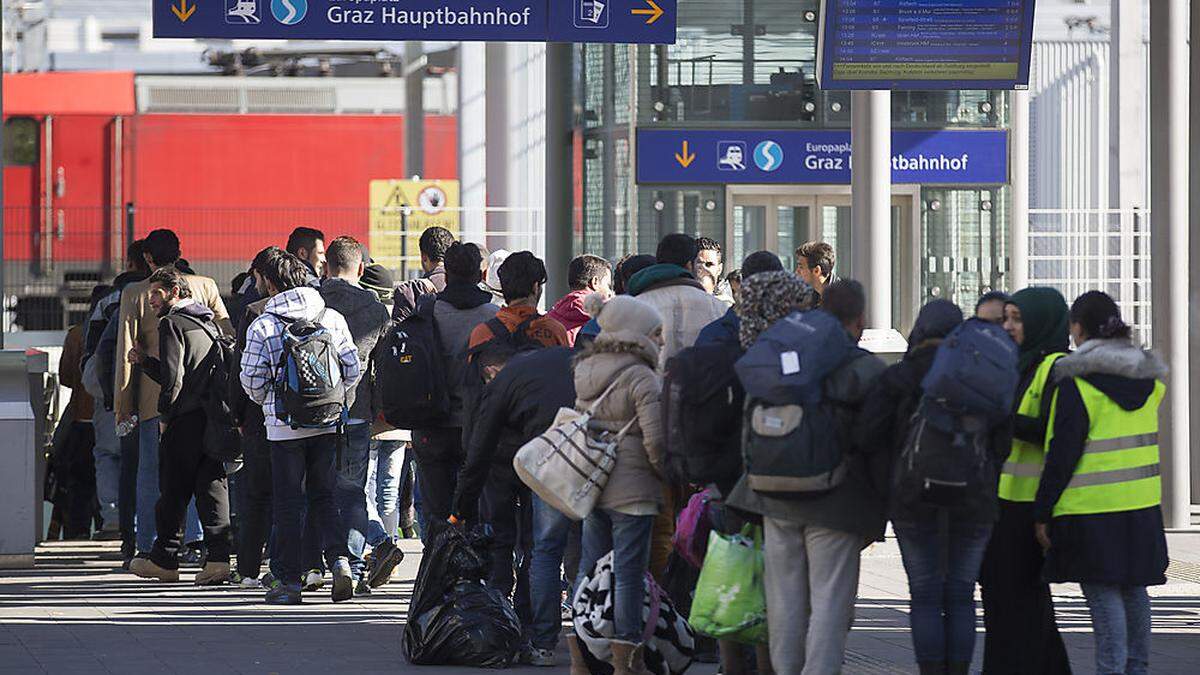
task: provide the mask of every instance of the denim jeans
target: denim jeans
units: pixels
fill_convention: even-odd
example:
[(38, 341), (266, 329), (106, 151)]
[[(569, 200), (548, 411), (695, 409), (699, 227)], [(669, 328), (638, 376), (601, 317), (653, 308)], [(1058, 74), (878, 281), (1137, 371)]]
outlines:
[(1146, 586), (1122, 586), (1111, 584), (1081, 583), (1092, 618), (1096, 649), (1096, 672), (1100, 675), (1145, 675), (1148, 671), (1151, 636), (1151, 605)]
[(334, 496), (337, 479), (336, 462), (337, 436), (332, 433), (290, 441), (270, 441), (273, 499), (274, 538), (272, 546), (271, 568), (277, 579), (292, 587), (298, 588), (305, 569), (303, 542), (306, 517), (317, 526), (317, 539), (323, 542), (326, 561), (331, 565), (339, 557), (347, 557), (347, 535), (341, 523)]
[(976, 610), (974, 595), (983, 558), (992, 530), (992, 524), (952, 522), (948, 526), (948, 536), (943, 540), (936, 522), (894, 523), (909, 584), (911, 600), (910, 622), (915, 655), (918, 662), (971, 663), (976, 639)]
[(361, 576), (365, 567), (364, 555), (369, 525), (366, 490), (370, 450), (370, 423), (347, 425), (342, 441), (341, 459), (338, 469), (336, 500), (343, 528), (347, 534), (347, 544), (351, 569), (356, 578)]
[(140, 438), (138, 433), (131, 433), (123, 437), (118, 437), (121, 456), (118, 499), (123, 554), (132, 555), (136, 548), (135, 526), (137, 507), (137, 479), (139, 466)]
[(97, 404), (92, 420), (95, 437), (95, 441), (93, 450), (97, 493), (100, 509), (100, 515), (106, 529), (116, 529), (120, 520), (119, 505), (119, 494), (121, 467), (121, 452), (119, 440), (116, 433), (114, 412), (104, 410), (101, 406)]
[(374, 440), (370, 441), (370, 454), (366, 490), (368, 519), (367, 543), (373, 547), (380, 545), (387, 539), (396, 537), (400, 526), (400, 496), (404, 467), (403, 461), (406, 442), (397, 440)]
[[(510, 467), (493, 465), (483, 489), (479, 503), (480, 519), (491, 536), (490, 546), (491, 570), (487, 580), (489, 586), (512, 598), (513, 604), (522, 625), (529, 626), (532, 619), (530, 592), (530, 559), (533, 542), (532, 523), (531, 490), (521, 482)], [(514, 566), (516, 570), (514, 595)]]
[(534, 495), (532, 500), (534, 537), (530, 567), (530, 575), (532, 618), (529, 628), (531, 641), (535, 648), (553, 649), (557, 644), (562, 625), (561, 600), (563, 558), (572, 521), (564, 515)]
[(638, 643), (642, 642), (643, 626), (642, 612), (645, 590), (645, 576), (649, 565), (652, 531), (656, 516), (633, 516), (606, 509), (596, 508), (583, 523), (582, 551), (576, 587), (583, 582), (598, 560), (610, 551), (614, 551), (614, 640)]
[(246, 433), (243, 438), (243, 450), (244, 466), (239, 472), (239, 486), (242, 492), (239, 516), (237, 570), (244, 577), (257, 578), (261, 572), (264, 548), (270, 536), (272, 516), (272, 478), (269, 445), (261, 425), (257, 429)]
[[(139, 422), (137, 431), (139, 440), (139, 454), (137, 478), (136, 517), (136, 546), (138, 551), (147, 554), (151, 551), (156, 535), (156, 506), (159, 496), (159, 453), (160, 431), (158, 418)], [(185, 530), (184, 543), (196, 542), (204, 537), (194, 499), (189, 504), (185, 522)]]

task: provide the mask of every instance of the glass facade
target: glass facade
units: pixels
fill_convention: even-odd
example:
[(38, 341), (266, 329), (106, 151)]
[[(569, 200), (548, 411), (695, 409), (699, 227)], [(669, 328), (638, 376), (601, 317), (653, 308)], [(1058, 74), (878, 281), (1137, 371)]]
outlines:
[[(820, 203), (803, 197), (803, 186), (781, 186), (791, 198), (745, 199), (726, 185), (636, 185), (634, 177), (636, 128), (847, 129), (850, 124), (850, 93), (822, 91), (815, 85), (818, 0), (690, 0), (679, 5), (678, 41), (671, 46), (579, 45), (580, 68), (582, 160), (582, 250), (614, 259), (634, 252), (652, 252), (661, 235), (677, 231), (714, 238), (727, 249), (727, 269), (735, 269), (744, 255), (762, 248), (773, 248), (790, 264), (793, 249), (808, 238), (825, 238), (847, 262), (851, 240), (848, 198)], [(894, 215), (895, 255), (912, 258), (913, 266), (894, 265), (898, 274), (911, 274), (912, 281), (896, 278), (895, 289), (908, 289), (902, 303), (914, 308), (929, 297), (947, 297), (972, 310), (979, 292), (1006, 284), (1008, 190), (1002, 186), (904, 185), (909, 198)], [(1008, 125), (1007, 95), (997, 91), (922, 91), (892, 93), (892, 120), (897, 129), (1004, 128)], [(897, 305), (896, 317), (911, 317), (911, 312)], [(849, 186), (835, 186), (847, 194)]]

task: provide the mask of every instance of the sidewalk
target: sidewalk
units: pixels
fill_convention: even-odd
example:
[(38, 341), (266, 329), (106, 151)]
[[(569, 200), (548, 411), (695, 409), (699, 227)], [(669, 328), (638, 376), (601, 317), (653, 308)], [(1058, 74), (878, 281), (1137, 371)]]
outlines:
[[(400, 638), (419, 557), (419, 543), (405, 542), (406, 559), (391, 584), (369, 597), (335, 605), (329, 601), (328, 591), (310, 594), (303, 606), (284, 608), (264, 606), (260, 592), (229, 588), (201, 589), (185, 584), (148, 583), (118, 569), (115, 543), (59, 542), (39, 547), (36, 570), (0, 570), (0, 674), (7, 673), (267, 673), (300, 674), (428, 672), (449, 675), (478, 672), (472, 669), (412, 667), (401, 656)], [(907, 619), (907, 587), (895, 542), (873, 545), (864, 556), (857, 620), (849, 641), (845, 672), (849, 674), (914, 673)], [(1200, 658), (1200, 534), (1170, 534), (1173, 564), (1168, 585), (1153, 589), (1155, 637), (1151, 671), (1157, 674), (1194, 673)], [(1060, 620), (1077, 673), (1092, 672), (1092, 644), (1086, 609), (1077, 586), (1055, 587)], [(688, 673), (713, 675), (713, 665), (696, 665)], [(525, 668), (508, 671), (528, 675), (561, 671)]]

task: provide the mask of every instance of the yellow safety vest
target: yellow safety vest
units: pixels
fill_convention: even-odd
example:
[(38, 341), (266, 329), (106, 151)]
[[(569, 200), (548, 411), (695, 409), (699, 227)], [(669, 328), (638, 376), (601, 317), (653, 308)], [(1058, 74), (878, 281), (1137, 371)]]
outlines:
[[(1010, 454), (1003, 465), (1000, 476), (998, 494), (1001, 499), (1014, 502), (1031, 502), (1035, 500), (1044, 462), (1044, 446), (1019, 440), (1014, 438)], [(1066, 355), (1064, 352), (1047, 355), (1038, 366), (1028, 387), (1025, 391), (1017, 410), (1017, 414), (1036, 418), (1040, 416), (1042, 398), (1047, 380), (1056, 361)]]
[[(1159, 420), (1158, 412), (1165, 393), (1165, 385), (1158, 381), (1143, 407), (1133, 411), (1125, 410), (1098, 389), (1081, 378), (1074, 378), (1089, 418), (1089, 428), (1085, 447), (1071, 480), (1054, 507), (1053, 516), (1081, 515), (1133, 511), (1161, 504), (1161, 484), (1158, 441)], [(1051, 405), (1050, 426), (1047, 436), (1047, 450), (1052, 437), (1057, 405), (1057, 391)]]

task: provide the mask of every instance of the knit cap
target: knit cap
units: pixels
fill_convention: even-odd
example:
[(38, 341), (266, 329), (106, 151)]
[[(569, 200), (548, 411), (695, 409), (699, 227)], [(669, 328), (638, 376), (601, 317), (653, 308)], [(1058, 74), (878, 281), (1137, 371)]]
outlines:
[(662, 327), (663, 321), (657, 309), (645, 302), (630, 296), (616, 296), (606, 301), (599, 293), (588, 294), (584, 301), (584, 309), (590, 315), (595, 317), (601, 329), (600, 336), (635, 342), (648, 338)]

